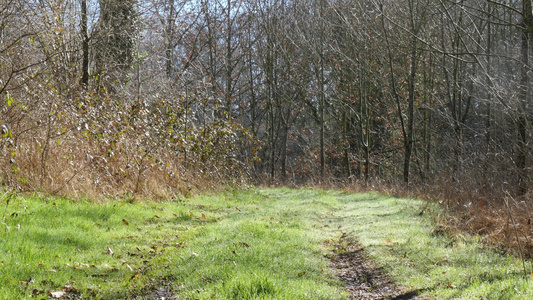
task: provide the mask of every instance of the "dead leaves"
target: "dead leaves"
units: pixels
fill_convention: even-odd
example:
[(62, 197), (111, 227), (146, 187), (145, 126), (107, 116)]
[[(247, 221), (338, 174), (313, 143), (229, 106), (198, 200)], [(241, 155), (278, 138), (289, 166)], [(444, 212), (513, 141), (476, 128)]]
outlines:
[(444, 288), (454, 289), (457, 287), (450, 282), (443, 284), (440, 282), (439, 281), (436, 285), (437, 287), (442, 286), (446, 287)]
[(244, 242), (240, 242), (238, 243), (234, 243), (235, 248), (236, 247), (238, 246), (244, 248), (249, 248), (250, 246), (250, 245)]
[(20, 280), (20, 283), (23, 284), (27, 285), (35, 282), (34, 281), (32, 278), (27, 279), (29, 280)]
[[(31, 292), (33, 296), (47, 294), (52, 298), (55, 299), (59, 299), (72, 295), (76, 298), (79, 296), (80, 292), (75, 288), (71, 285), (68, 284), (56, 291), (48, 290), (47, 291), (34, 288)], [(20, 283), (25, 285), (29, 285), (35, 283), (35, 281), (31, 278), (27, 280), (21, 280)], [(40, 283), (43, 284), (49, 283), (48, 281), (44, 281)]]
[(56, 299), (67, 298), (67, 297), (71, 299), (74, 298), (79, 298), (80, 293), (77, 289), (70, 285), (66, 285), (55, 291), (49, 290), (46, 291), (37, 289), (36, 288), (32, 290), (32, 295), (37, 296), (35, 295), (39, 295), (48, 294), (50, 298)]
[(81, 293), (71, 285), (65, 285), (65, 286), (61, 288), (61, 290), (53, 292), (50, 292), (51, 297), (54, 298), (62, 298), (68, 295), (69, 294), (73, 294), (77, 295)]
[[(238, 242), (240, 243), (233, 243), (233, 245), (235, 248), (243, 248), (245, 249), (250, 247), (251, 246), (247, 243), (243, 242)], [(232, 249), (232, 254), (236, 256), (239, 256), (239, 252), (237, 252), (237, 249), (233, 250)]]
[(54, 292), (50, 292), (50, 296), (53, 298), (61, 298), (67, 295), (67, 292), (63, 291), (58, 291)]

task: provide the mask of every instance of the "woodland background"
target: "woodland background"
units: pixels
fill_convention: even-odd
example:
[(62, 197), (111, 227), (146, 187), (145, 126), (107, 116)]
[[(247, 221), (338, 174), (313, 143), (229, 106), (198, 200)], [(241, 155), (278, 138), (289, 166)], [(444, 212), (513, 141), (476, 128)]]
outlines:
[(533, 32), (532, 1), (498, 0), (357, 0), (252, 0), (1, 0), (0, 5), (0, 173), (1, 184), (18, 191), (35, 191), (79, 197), (139, 195), (160, 198), (221, 185), (264, 184), (355, 184), (414, 190), (440, 201), (458, 200), (463, 207), (482, 207), (513, 198), (516, 206), (525, 205), (531, 181), (531, 40)]

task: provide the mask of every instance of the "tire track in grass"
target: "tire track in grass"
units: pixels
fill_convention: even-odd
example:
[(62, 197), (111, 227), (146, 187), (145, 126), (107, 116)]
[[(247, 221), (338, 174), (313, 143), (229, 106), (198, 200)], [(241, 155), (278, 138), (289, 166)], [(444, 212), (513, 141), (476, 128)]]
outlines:
[(330, 260), (337, 277), (345, 284), (345, 288), (349, 294), (349, 299), (368, 300), (388, 299), (397, 300), (428, 300), (433, 298), (419, 295), (421, 291), (414, 289), (410, 289), (396, 285), (392, 279), (386, 275), (382, 268), (378, 267), (367, 255), (364, 249), (354, 238), (350, 237), (343, 233), (338, 242), (334, 244), (334, 255)]

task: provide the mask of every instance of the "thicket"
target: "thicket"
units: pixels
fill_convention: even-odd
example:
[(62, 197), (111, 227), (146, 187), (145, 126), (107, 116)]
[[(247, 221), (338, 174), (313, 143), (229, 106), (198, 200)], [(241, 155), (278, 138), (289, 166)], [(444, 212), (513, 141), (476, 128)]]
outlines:
[[(140, 195), (160, 197), (168, 197), (176, 193), (188, 194), (191, 190), (223, 184), (243, 184), (250, 175), (250, 163), (256, 158), (252, 152), (247, 158), (242, 156), (241, 148), (250, 146), (256, 142), (243, 127), (230, 120), (214, 122), (198, 127), (189, 120), (190, 108), (181, 106), (179, 102), (159, 98), (149, 103), (138, 101), (127, 103), (111, 99), (107, 94), (84, 93), (73, 99), (56, 95), (51, 87), (52, 93), (35, 97), (33, 101), (17, 100), (17, 95), (10, 95), (10, 101), (3, 106), (5, 114), (2, 129), (3, 184), (24, 191), (37, 191), (81, 197), (104, 195), (114, 196), (125, 195)], [(194, 98), (190, 102), (201, 101)]]

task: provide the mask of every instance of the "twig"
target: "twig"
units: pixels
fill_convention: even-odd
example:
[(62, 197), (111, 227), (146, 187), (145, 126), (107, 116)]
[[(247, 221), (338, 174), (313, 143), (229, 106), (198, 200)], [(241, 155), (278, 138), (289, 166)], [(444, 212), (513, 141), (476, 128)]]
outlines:
[(2, 221), (3, 222), (5, 222), (6, 215), (8, 207), (9, 204), (13, 194), (11, 193), (10, 192), (8, 198), (7, 196), (6, 206), (3, 214)]
[(8, 206), (13, 195), (13, 193), (9, 193), (8, 198), (7, 196), (6, 206), (3, 215), (2, 220), (2, 224), (6, 226), (6, 230), (7, 232), (10, 228), (5, 222), (6, 215), (8, 207)]

